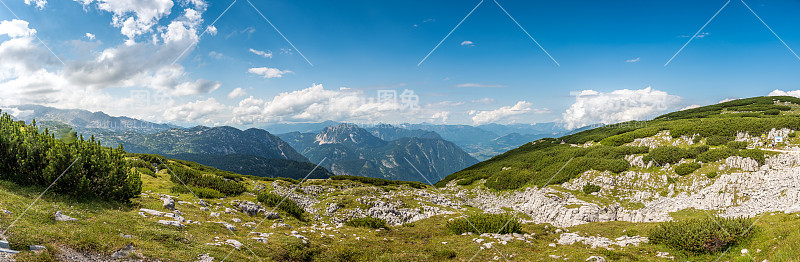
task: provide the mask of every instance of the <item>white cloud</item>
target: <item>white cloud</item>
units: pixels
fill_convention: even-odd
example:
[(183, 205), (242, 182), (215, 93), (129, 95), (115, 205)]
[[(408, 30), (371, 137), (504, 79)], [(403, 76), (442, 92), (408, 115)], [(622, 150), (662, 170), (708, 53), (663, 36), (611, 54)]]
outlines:
[(283, 48), (279, 49), (281, 50), (280, 54), (286, 54), (290, 55), (293, 54), (293, 50), (289, 48)]
[(459, 44), (462, 46), (474, 46), (474, 43), (471, 41), (467, 41), (469, 40), (465, 41), (464, 41)]
[(213, 36), (215, 36), (218, 32), (217, 28), (213, 25), (209, 25), (206, 30), (207, 33)]
[(609, 124), (634, 120), (639, 120), (667, 110), (677, 104), (681, 98), (662, 91), (654, 90), (650, 87), (644, 89), (634, 90), (623, 89), (614, 91), (609, 93), (603, 93), (592, 90), (584, 90), (576, 95), (576, 101), (563, 115), (563, 120), (567, 128), (572, 129), (598, 123)]
[(681, 111), (697, 108), (701, 107), (700, 105), (694, 104), (692, 105), (690, 105), (685, 107), (679, 110)]
[(36, 8), (40, 9), (44, 9), (47, 3), (47, 0), (24, 0), (25, 5), (29, 5), (33, 4)]
[(224, 57), (225, 56), (221, 53), (216, 52), (214, 51), (210, 51), (208, 55), (208, 56), (216, 59), (220, 59)]
[(16, 19), (11, 20), (5, 20), (0, 23), (0, 35), (8, 35), (8, 37), (13, 38), (32, 36), (36, 34), (36, 30), (28, 27), (29, 23), (27, 21)]
[(261, 56), (265, 58), (271, 58), (273, 57), (273, 53), (270, 51), (269, 50), (265, 52), (265, 51), (256, 50), (251, 48), (250, 47), (249, 52), (250, 52), (257, 55)]
[(785, 91), (777, 89), (768, 94), (768, 96), (787, 96), (800, 97), (800, 90)]
[(506, 87), (503, 85), (490, 84), (470, 83), (466, 83), (462, 84), (456, 85), (456, 87), (461, 88), (493, 88)]
[(227, 95), (228, 98), (233, 99), (242, 97), (247, 95), (247, 93), (244, 89), (240, 88), (236, 88)]
[(480, 99), (470, 101), (473, 103), (486, 104), (494, 103), (497, 100), (490, 98), (484, 98)]
[(525, 114), (534, 111), (534, 113), (544, 113), (547, 111), (535, 110), (532, 109), (533, 104), (525, 101), (520, 101), (513, 106), (507, 106), (497, 109), (489, 111), (479, 111), (473, 110), (469, 112), (469, 116), (470, 115), (474, 125), (478, 125), (496, 122), (502, 120), (508, 119), (510, 117)]
[(264, 78), (279, 78), (283, 77), (284, 76), (282, 75), (294, 73), (292, 71), (286, 70), (281, 70), (276, 68), (260, 67), (258, 68), (251, 68), (247, 71), (250, 73), (262, 76)]
[(635, 63), (640, 61), (640, 57), (637, 57), (637, 58), (626, 60), (627, 63)]
[[(405, 108), (399, 103), (383, 102), (367, 99), (363, 92), (344, 88), (337, 90), (327, 90), (321, 85), (314, 86), (304, 89), (277, 95), (270, 102), (252, 97), (243, 99), (233, 111), (235, 123), (240, 124), (261, 123), (283, 121), (322, 121), (326, 120), (371, 121), (391, 115), (397, 115), (399, 111)], [(413, 114), (414, 110), (408, 110), (409, 114)]]
[(736, 100), (740, 98), (727, 98), (725, 99), (724, 99), (718, 102), (719, 103), (723, 103)]
[(87, 32), (85, 35), (86, 38), (91, 41), (92, 39), (93, 41), (96, 37), (95, 35)]
[(209, 98), (205, 100), (200, 100), (173, 107), (165, 111), (164, 116), (166, 120), (184, 122), (197, 122), (201, 119), (204, 124), (213, 125), (219, 124), (221, 119), (225, 119), (221, 115), (228, 111), (229, 107), (218, 102), (213, 98)]
[(128, 43), (133, 43), (136, 37), (152, 31), (152, 27), (157, 24), (160, 19), (169, 15), (174, 4), (172, 0), (141, 0), (137, 1), (125, 0), (76, 0), (86, 7), (94, 6), (100, 10), (106, 11), (112, 13), (112, 25), (120, 29), (122, 34), (128, 37)]
[(440, 112), (436, 112), (429, 118), (435, 122), (438, 119), (440, 119), (443, 124), (446, 124), (450, 114), (450, 112), (446, 111), (442, 111)]

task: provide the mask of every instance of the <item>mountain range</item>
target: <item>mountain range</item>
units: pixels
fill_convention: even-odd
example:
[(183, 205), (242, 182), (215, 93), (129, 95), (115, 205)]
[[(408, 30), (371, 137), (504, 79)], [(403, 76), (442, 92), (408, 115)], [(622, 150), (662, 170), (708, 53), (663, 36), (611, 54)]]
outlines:
[[(337, 175), (344, 175), (365, 176), (398, 180), (430, 182), (439, 180), (452, 173), (477, 163), (476, 159), (465, 152), (455, 144), (440, 138), (435, 133), (427, 132), (400, 131), (386, 126), (381, 129), (375, 129), (371, 132), (352, 124), (339, 124), (341, 125), (327, 127), (318, 133), (305, 133), (295, 132), (277, 135), (314, 162), (319, 163)], [(382, 139), (374, 134), (376, 134), (386, 139)], [(403, 135), (418, 135), (409, 137)]]

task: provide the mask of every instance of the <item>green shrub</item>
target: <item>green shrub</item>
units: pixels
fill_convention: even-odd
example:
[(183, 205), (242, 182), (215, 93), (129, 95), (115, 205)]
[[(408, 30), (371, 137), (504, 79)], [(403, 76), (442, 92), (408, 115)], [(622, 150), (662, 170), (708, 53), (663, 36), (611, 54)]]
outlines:
[(761, 165), (765, 164), (765, 152), (761, 150), (757, 149), (748, 149), (744, 150), (738, 151), (736, 155), (747, 158), (750, 158), (755, 160)]
[(92, 137), (88, 141), (81, 136), (68, 144), (58, 139), (46, 130), (40, 134), (35, 120), (28, 124), (21, 121), (15, 121), (7, 114), (0, 112), (0, 172), (0, 179), (6, 180), (25, 186), (50, 186), (52, 192), (80, 197), (122, 201), (126, 202), (140, 194), (142, 185), (140, 173), (134, 170), (132, 163), (125, 159), (126, 154), (123, 147), (115, 148), (104, 147)]
[(175, 185), (171, 188), (171, 192), (176, 193), (185, 194), (189, 194), (194, 193), (197, 197), (207, 199), (215, 199), (225, 197), (225, 195), (218, 191), (210, 188), (204, 188), (189, 186), (191, 189), (191, 191), (186, 187), (182, 185)]
[(788, 134), (788, 137), (792, 138), (796, 137), (797, 133), (796, 135), (796, 132), (792, 132)]
[(689, 147), (688, 153), (689, 151), (689, 157), (691, 158), (695, 158), (700, 154), (707, 152), (710, 148), (708, 145), (697, 145), (699, 146), (694, 146), (690, 148)]
[(502, 172), (489, 177), (484, 185), (488, 188), (500, 190), (517, 189), (525, 185), (529, 181), (531, 180), (532, 176), (531, 174), (520, 174), (513, 172)]
[(748, 143), (744, 141), (731, 141), (727, 143), (727, 147), (732, 148), (730, 149), (735, 149), (739, 150), (744, 149), (748, 146)]
[(717, 177), (718, 174), (716, 174), (718, 173), (713, 171), (708, 173), (707, 172), (706, 177), (709, 177), (707, 178), (712, 179), (716, 177)]
[(713, 149), (699, 155), (695, 160), (705, 163), (710, 163), (725, 159), (736, 154), (735, 150), (728, 148), (723, 148), (719, 149)]
[(457, 252), (452, 250), (436, 250), (438, 251), (434, 251), (431, 255), (431, 259), (434, 261), (437, 261), (453, 259), (457, 257)]
[(589, 183), (588, 183), (583, 186), (583, 192), (588, 195), (588, 194), (592, 194), (592, 193), (601, 191), (602, 188), (599, 186)]
[(457, 218), (452, 221), (447, 222), (446, 227), (454, 234), (461, 234), (467, 232), (471, 232), (476, 234), (489, 233), (507, 234), (514, 233), (521, 233), (521, 225), (518, 219), (509, 214), (493, 214), (483, 213), (481, 214), (471, 215), (466, 218)]
[(727, 143), (732, 140), (732, 137), (716, 135), (709, 137), (706, 142), (707, 145), (712, 146), (716, 146), (723, 145)]
[(346, 221), (345, 225), (353, 227), (362, 227), (376, 229), (381, 228), (388, 229), (386, 221), (382, 219), (373, 217), (361, 217), (363, 218), (358, 218)]
[(406, 181), (390, 180), (378, 178), (360, 176), (340, 175), (330, 177), (330, 179), (335, 180), (349, 180), (377, 186), (398, 185), (406, 185), (415, 188), (420, 189), (424, 188), (426, 184), (421, 182), (411, 181)]
[(301, 221), (305, 221), (303, 217), (304, 212), (305, 212), (303, 208), (299, 206), (296, 202), (292, 200), (273, 193), (266, 192), (258, 195), (258, 201), (267, 206), (272, 207), (277, 207), (277, 209), (282, 211)]
[(764, 110), (764, 115), (778, 115), (780, 114), (780, 110), (776, 109), (770, 109), (765, 111)]
[(745, 218), (704, 218), (679, 221), (665, 222), (651, 229), (648, 236), (652, 244), (663, 244), (670, 247), (681, 250), (694, 253), (712, 253), (721, 251), (730, 246), (739, 243), (751, 235), (753, 231), (749, 230), (752, 224), (752, 220)]
[(229, 196), (238, 195), (246, 191), (245, 185), (242, 183), (222, 176), (210, 170), (204, 170), (193, 167), (188, 167), (182, 164), (184, 163), (177, 161), (173, 163), (171, 159), (168, 163), (169, 170), (175, 175), (171, 177), (172, 182), (180, 185), (185, 184), (189, 186), (212, 189)]
[(322, 250), (317, 246), (313, 246), (308, 243), (303, 243), (298, 241), (294, 241), (276, 250), (277, 251), (274, 255), (274, 261), (280, 261), (303, 262), (310, 262), (315, 260), (315, 258), (322, 254)]
[(685, 149), (677, 147), (671, 146), (662, 146), (649, 151), (651, 152), (646, 156), (645, 161), (648, 162), (652, 160), (658, 163), (658, 164), (675, 163), (681, 160), (681, 159), (692, 158), (692, 153)]
[(674, 170), (679, 175), (684, 176), (690, 174), (701, 167), (702, 166), (698, 163), (690, 162), (691, 163), (686, 163), (676, 166)]

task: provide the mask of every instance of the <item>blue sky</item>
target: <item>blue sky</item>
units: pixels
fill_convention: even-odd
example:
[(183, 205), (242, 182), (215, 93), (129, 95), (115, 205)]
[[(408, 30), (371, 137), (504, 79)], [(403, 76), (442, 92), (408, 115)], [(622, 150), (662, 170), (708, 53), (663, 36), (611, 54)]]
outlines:
[[(727, 1), (497, 1), (558, 62), (559, 66), (521, 30), (494, 1), (485, 1), (419, 66), (420, 61), (481, 1), (250, 1), (297, 49), (293, 47), (246, 1), (146, 0), (133, 4), (117, 0), (43, 1), (3, 0), (0, 17), (6, 28), (19, 28), (24, 20), (29, 33), (13, 36), (0, 30), (0, 39), (6, 46), (0, 54), (0, 105), (31, 103), (108, 112), (113, 115), (127, 115), (155, 121), (188, 124), (259, 126), (279, 122), (313, 122), (327, 120), (362, 122), (426, 122), (456, 124), (562, 122), (569, 126), (642, 119), (688, 106), (713, 104), (725, 99), (787, 93), (797, 95), (800, 61), (741, 1), (731, 1), (696, 37), (692, 37)], [(790, 47), (800, 51), (799, 1), (749, 0), (745, 2)], [(397, 90), (398, 94), (407, 89), (419, 96), (419, 108), (373, 101), (379, 90)], [(665, 67), (665, 63), (691, 38), (691, 43)], [(150, 93), (147, 104), (131, 92)], [(200, 18), (192, 20), (186, 12), (195, 12)], [(203, 32), (219, 17), (212, 31)], [(49, 53), (39, 38), (56, 54)], [(186, 49), (185, 55), (171, 64)]]

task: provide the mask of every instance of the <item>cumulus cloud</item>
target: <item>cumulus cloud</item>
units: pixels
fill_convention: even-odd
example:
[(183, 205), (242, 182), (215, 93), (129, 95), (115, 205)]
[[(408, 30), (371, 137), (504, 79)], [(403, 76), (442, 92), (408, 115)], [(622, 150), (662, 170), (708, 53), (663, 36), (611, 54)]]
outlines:
[(76, 0), (86, 7), (95, 7), (100, 10), (106, 11), (112, 13), (112, 25), (120, 29), (122, 34), (128, 38), (128, 43), (133, 43), (136, 37), (152, 31), (152, 29), (158, 22), (162, 18), (170, 15), (174, 2), (171, 0), (142, 0), (138, 1), (122, 0)]
[(478, 99), (470, 101), (473, 103), (486, 104), (494, 103), (495, 101), (495, 99), (489, 98), (481, 98), (483, 99)]
[(486, 111), (479, 111), (473, 110), (469, 112), (469, 116), (470, 115), (474, 125), (478, 125), (496, 122), (502, 120), (508, 119), (510, 117), (525, 114), (534, 111), (534, 113), (545, 113), (546, 111), (532, 109), (533, 104), (525, 101), (519, 101), (513, 106), (507, 106), (499, 108), (494, 110)]
[(96, 37), (95, 35), (87, 32), (85, 35), (86, 38), (91, 41), (92, 39), (93, 41)]
[(236, 88), (228, 94), (227, 97), (231, 99), (239, 98), (247, 95), (247, 93), (244, 89), (240, 88)]
[(291, 92), (282, 93), (276, 96), (270, 101), (255, 98), (251, 96), (240, 101), (238, 106), (233, 109), (235, 123), (240, 124), (261, 123), (283, 121), (313, 121), (336, 120), (359, 121), (372, 121), (391, 114), (395, 114), (399, 111), (405, 109), (400, 103), (392, 102), (378, 102), (373, 99), (368, 99), (363, 92), (344, 88), (337, 90), (329, 90), (320, 85), (313, 85), (312, 87)]
[(463, 46), (474, 46), (474, 43), (471, 41), (466, 40), (466, 41), (461, 42), (460, 45)]
[(679, 110), (681, 111), (697, 108), (701, 107), (700, 105), (694, 104), (692, 105), (690, 105), (685, 107)]
[(6, 35), (11, 38), (18, 38), (23, 37), (32, 36), (36, 34), (36, 30), (29, 28), (29, 24), (27, 21), (16, 19), (11, 20), (5, 20), (0, 23), (0, 35)]
[(783, 90), (776, 89), (768, 94), (768, 96), (787, 96), (800, 97), (800, 90), (783, 91)]
[(446, 111), (440, 111), (442, 112), (437, 112), (433, 114), (430, 118), (435, 124), (436, 120), (440, 120), (442, 122), (440, 123), (446, 124), (450, 114), (450, 112)]
[(24, 3), (27, 5), (33, 5), (37, 8), (40, 9), (44, 9), (47, 3), (47, 0), (24, 0)]
[(165, 119), (170, 121), (187, 122), (197, 122), (199, 121), (209, 125), (214, 125), (218, 124), (222, 114), (228, 110), (228, 107), (218, 102), (213, 98), (209, 98), (205, 100), (200, 100), (173, 107), (166, 110), (164, 114)]
[(213, 36), (215, 36), (218, 32), (217, 28), (213, 25), (209, 25), (206, 30), (207, 33)]
[(261, 67), (257, 68), (250, 68), (247, 72), (261, 76), (264, 78), (279, 78), (283, 77), (284, 76), (282, 75), (294, 73), (292, 71), (286, 70), (281, 70), (276, 68)]
[(273, 55), (272, 51), (262, 51), (250, 48), (249, 51), (250, 52), (257, 55), (261, 56), (265, 58), (272, 58), (273, 56)]
[(575, 103), (562, 115), (565, 124), (567, 128), (572, 129), (599, 123), (606, 124), (610, 124), (634, 120), (639, 120), (667, 110), (677, 104), (682, 98), (648, 87), (644, 89), (634, 90), (623, 89), (614, 91), (609, 93), (603, 93), (592, 90), (584, 90), (577, 94)]

